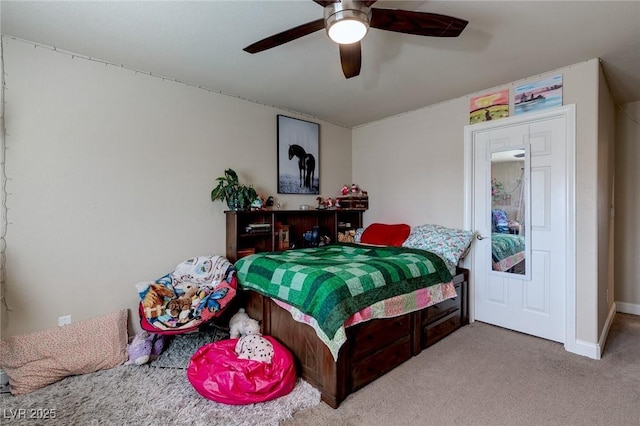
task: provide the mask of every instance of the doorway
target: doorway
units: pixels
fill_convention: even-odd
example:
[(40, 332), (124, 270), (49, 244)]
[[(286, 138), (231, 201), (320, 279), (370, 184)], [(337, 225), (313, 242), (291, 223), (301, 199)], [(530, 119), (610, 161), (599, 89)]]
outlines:
[(575, 201), (574, 191), (575, 107), (571, 105), (540, 112), (465, 127), (465, 227), (476, 231), (477, 238), (467, 264), (471, 271), (470, 308), (471, 319), (480, 321), (566, 344), (575, 340)]

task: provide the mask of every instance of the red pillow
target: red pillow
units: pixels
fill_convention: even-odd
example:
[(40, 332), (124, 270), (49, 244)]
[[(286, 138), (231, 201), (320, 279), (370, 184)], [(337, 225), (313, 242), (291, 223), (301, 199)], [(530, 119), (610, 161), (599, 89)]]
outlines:
[(365, 229), (361, 237), (361, 243), (368, 244), (373, 244), (400, 247), (410, 234), (410, 226), (406, 224), (391, 224), (373, 223)]

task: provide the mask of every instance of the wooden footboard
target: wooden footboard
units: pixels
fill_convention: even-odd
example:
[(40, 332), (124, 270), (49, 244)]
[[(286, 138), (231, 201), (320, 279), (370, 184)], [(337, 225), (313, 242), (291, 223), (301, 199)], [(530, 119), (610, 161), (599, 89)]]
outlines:
[(323, 401), (335, 409), (351, 393), (356, 391), (448, 335), (463, 325), (468, 324), (468, 270), (460, 268), (454, 279), (458, 296), (422, 310), (389, 319), (377, 319), (346, 328), (347, 341), (341, 348), (336, 362), (328, 348), (317, 336), (312, 327), (294, 320), (288, 312), (276, 304), (272, 300), (252, 291), (245, 291), (247, 313), (252, 317), (261, 321), (263, 334), (275, 337), (294, 354), (299, 374), (302, 378), (320, 390)]

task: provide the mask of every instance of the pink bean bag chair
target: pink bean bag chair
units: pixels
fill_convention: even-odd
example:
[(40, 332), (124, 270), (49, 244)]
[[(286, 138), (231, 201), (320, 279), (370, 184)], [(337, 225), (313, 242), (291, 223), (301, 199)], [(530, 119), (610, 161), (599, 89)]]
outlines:
[(228, 339), (215, 342), (200, 347), (191, 358), (187, 371), (187, 378), (198, 393), (204, 397), (217, 402), (233, 405), (249, 404), (268, 401), (286, 395), (294, 389), (296, 382), (296, 373), (293, 357), (287, 349), (270, 336), (263, 336), (273, 344), (274, 354), (271, 363), (243, 359), (239, 359), (234, 349), (239, 339)]

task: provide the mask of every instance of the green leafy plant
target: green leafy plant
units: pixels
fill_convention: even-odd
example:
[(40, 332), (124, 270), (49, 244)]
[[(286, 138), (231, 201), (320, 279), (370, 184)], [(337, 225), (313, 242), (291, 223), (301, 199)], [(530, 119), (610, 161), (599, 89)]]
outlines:
[(242, 210), (247, 209), (250, 205), (257, 197), (257, 193), (252, 186), (242, 185), (239, 183), (238, 174), (231, 168), (225, 170), (224, 176), (219, 177), (215, 180), (218, 182), (216, 187), (211, 191), (211, 200), (214, 201), (218, 200), (226, 202), (230, 210)]

